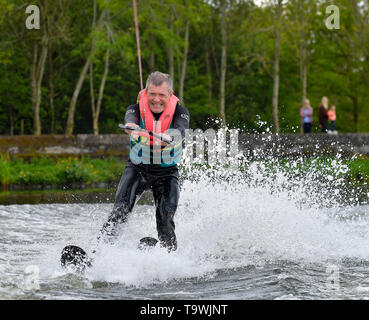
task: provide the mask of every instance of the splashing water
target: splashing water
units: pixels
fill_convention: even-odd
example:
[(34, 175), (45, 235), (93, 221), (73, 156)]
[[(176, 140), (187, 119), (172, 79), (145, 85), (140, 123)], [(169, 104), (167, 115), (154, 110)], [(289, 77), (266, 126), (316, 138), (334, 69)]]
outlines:
[[(102, 298), (163, 298), (167, 297), (184, 298), (288, 298), (325, 297), (329, 296), (362, 298), (367, 292), (365, 282), (369, 257), (369, 206), (358, 203), (356, 195), (358, 190), (344, 179), (349, 169), (339, 157), (326, 160), (299, 158), (282, 160), (267, 154), (259, 154), (251, 159), (246, 158), (240, 153), (237, 160), (226, 164), (206, 165), (185, 163), (181, 167), (181, 189), (180, 202), (175, 218), (178, 250), (171, 254), (159, 246), (149, 251), (137, 251), (138, 240), (145, 236), (156, 236), (154, 207), (149, 205), (137, 205), (126, 224), (121, 226), (121, 235), (116, 243), (101, 245), (95, 259), (93, 268), (88, 271), (83, 279), (66, 274), (59, 266), (60, 250), (67, 244), (78, 244), (89, 252), (93, 251), (98, 231), (112, 208), (112, 204), (18, 205), (2, 206), (0, 210), (1, 244), (0, 295), (25, 298), (29, 295), (21, 286), (22, 273), (27, 265), (37, 265), (40, 270), (40, 291), (43, 296), (63, 298), (97, 297)], [(339, 266), (341, 273), (341, 291), (326, 291), (326, 266), (332, 263)], [(353, 290), (350, 286), (343, 288), (346, 270), (359, 266), (359, 270)], [(318, 282), (311, 280), (311, 274), (320, 277)], [(31, 293), (31, 298), (38, 296), (37, 290)]]

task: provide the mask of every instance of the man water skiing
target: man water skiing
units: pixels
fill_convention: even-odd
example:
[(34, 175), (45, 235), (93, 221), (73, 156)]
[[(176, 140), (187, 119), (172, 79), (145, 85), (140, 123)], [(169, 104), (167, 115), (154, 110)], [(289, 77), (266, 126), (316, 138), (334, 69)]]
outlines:
[(125, 125), (131, 127), (142, 128), (160, 135), (167, 140), (172, 141), (170, 144), (132, 130), (125, 130), (130, 136), (130, 156), (118, 186), (113, 209), (103, 226), (99, 238), (111, 239), (117, 236), (117, 228), (119, 224), (126, 222), (129, 215), (133, 208), (136, 201), (146, 189), (152, 189), (156, 210), (156, 225), (160, 244), (170, 251), (176, 250), (177, 244), (175, 232), (174, 215), (177, 208), (179, 196), (178, 173), (177, 163), (180, 162), (185, 134), (185, 130), (189, 128), (189, 111), (179, 104), (179, 100), (173, 93), (173, 86), (171, 76), (157, 71), (150, 74), (146, 83), (146, 88), (139, 92), (138, 104), (131, 105), (127, 108), (125, 116)]

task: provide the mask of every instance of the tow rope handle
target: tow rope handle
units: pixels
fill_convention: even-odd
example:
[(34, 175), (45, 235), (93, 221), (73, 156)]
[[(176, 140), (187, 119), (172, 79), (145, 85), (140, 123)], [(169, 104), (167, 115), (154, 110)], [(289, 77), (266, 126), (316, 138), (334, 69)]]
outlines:
[(169, 144), (173, 141), (162, 137), (162, 136), (151, 131), (146, 130), (142, 128), (136, 127), (132, 127), (121, 124), (119, 124), (118, 127), (119, 129), (124, 130), (128, 130), (136, 132), (138, 135), (146, 137), (152, 137), (156, 139), (164, 142), (168, 144)]

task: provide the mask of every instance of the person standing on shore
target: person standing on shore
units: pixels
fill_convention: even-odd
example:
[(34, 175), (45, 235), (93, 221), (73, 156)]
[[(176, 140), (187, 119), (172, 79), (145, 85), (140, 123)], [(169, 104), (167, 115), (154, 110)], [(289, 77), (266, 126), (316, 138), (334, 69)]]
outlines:
[(312, 133), (311, 132), (313, 121), (313, 109), (310, 105), (310, 101), (307, 99), (305, 99), (304, 103), (300, 110), (301, 123), (302, 123), (303, 128), (303, 132), (304, 134), (308, 133)]
[(325, 97), (322, 97), (321, 103), (320, 103), (318, 111), (318, 117), (322, 133), (327, 133), (328, 117), (327, 113), (328, 111), (328, 98), (324, 96)]

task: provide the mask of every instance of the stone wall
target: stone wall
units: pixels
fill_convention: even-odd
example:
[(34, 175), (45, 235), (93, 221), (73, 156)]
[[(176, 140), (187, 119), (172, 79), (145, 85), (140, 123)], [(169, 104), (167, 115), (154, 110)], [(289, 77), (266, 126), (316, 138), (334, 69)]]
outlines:
[(355, 155), (361, 157), (369, 157), (369, 134), (340, 134), (336, 135), (316, 133), (303, 135), (297, 134), (286, 134), (276, 135), (272, 134), (268, 135), (263, 134), (253, 135), (243, 135), (239, 137), (239, 145), (246, 155), (251, 157), (263, 155), (267, 156), (270, 155), (282, 157), (308, 156), (326, 156), (324, 155), (334, 156), (339, 154), (343, 158), (350, 158)]
[(57, 135), (47, 135), (35, 136), (31, 135), (17, 136), (0, 136), (0, 153), (7, 153), (11, 156), (17, 156), (25, 158), (45, 156), (54, 157), (66, 157), (70, 156), (75, 157), (87, 156), (92, 157), (104, 157), (113, 156), (121, 158), (127, 158), (129, 153), (129, 139), (127, 135), (123, 134), (92, 135), (88, 134), (78, 134), (73, 136)]
[[(334, 155), (339, 154), (346, 159), (356, 154), (363, 157), (369, 156), (369, 134), (364, 134), (340, 134), (336, 135), (322, 134), (311, 134), (307, 135), (291, 134), (283, 134), (279, 135), (269, 134), (245, 134), (238, 137), (239, 143), (239, 147), (248, 157), (257, 157), (261, 155), (269, 155), (287, 157), (303, 155), (308, 156)], [(25, 158), (42, 156), (63, 157), (71, 156), (76, 157), (86, 156), (93, 157), (102, 157), (115, 156), (123, 159), (127, 159), (129, 152), (129, 140), (128, 135), (124, 134), (93, 135), (85, 134), (79, 134), (74, 136), (54, 135), (49, 135), (35, 136), (31, 135), (23, 136), (0, 136), (0, 153), (7, 153), (11, 156), (17, 156)]]

